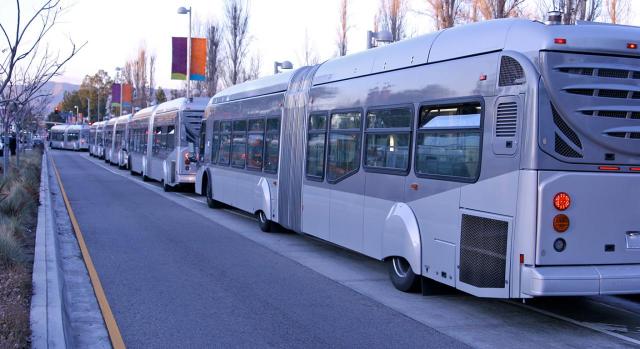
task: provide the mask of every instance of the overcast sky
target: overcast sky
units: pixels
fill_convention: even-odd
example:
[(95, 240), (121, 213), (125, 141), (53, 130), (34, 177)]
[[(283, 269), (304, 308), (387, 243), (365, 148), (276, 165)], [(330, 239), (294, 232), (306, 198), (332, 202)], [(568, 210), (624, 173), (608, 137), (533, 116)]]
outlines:
[[(51, 46), (64, 52), (70, 37), (77, 43), (87, 42), (86, 47), (67, 65), (63, 76), (56, 80), (74, 83), (79, 83), (85, 75), (94, 73), (103, 68), (113, 77), (116, 66), (123, 66), (126, 61), (134, 57), (140, 44), (144, 44), (150, 52), (155, 52), (157, 56), (156, 84), (165, 88), (177, 88), (180, 82), (170, 80), (171, 50), (171, 36), (187, 36), (188, 16), (175, 13), (179, 6), (192, 6), (194, 17), (201, 21), (222, 20), (223, 0), (111, 0), (107, 1), (89, 0), (63, 0), (68, 9), (49, 37)], [(250, 49), (262, 58), (262, 76), (272, 73), (274, 61), (289, 60), (299, 67), (303, 56), (305, 30), (321, 61), (333, 57), (337, 51), (335, 43), (337, 34), (339, 0), (251, 0), (249, 4), (250, 20), (249, 28), (252, 38)], [(372, 28), (374, 15), (379, 5), (379, 0), (350, 0), (349, 20), (352, 27), (349, 32), (349, 53), (364, 50), (366, 43), (366, 31)], [(408, 13), (408, 31), (411, 37), (433, 31), (431, 18), (416, 12), (424, 12), (426, 0), (408, 0), (409, 7), (414, 10)], [(0, 20), (4, 24), (9, 23), (15, 15), (14, 1), (0, 0)], [(640, 0), (631, 0), (634, 15), (629, 19), (629, 24), (640, 25)], [(22, 0), (23, 7), (28, 11), (41, 1), (35, 0)]]

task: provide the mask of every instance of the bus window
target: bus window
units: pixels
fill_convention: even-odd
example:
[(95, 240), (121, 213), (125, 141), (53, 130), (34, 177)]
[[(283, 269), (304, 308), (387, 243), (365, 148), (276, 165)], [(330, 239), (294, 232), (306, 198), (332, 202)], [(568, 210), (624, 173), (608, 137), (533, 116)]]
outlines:
[(175, 126), (171, 125), (167, 127), (165, 135), (165, 149), (170, 152), (171, 151), (175, 148)]
[(214, 121), (213, 126), (212, 136), (211, 151), (211, 163), (217, 163), (218, 159), (219, 142), (220, 140), (219, 128), (220, 122), (218, 121)]
[(440, 179), (447, 179), (463, 181), (475, 181), (479, 175), (480, 156), (481, 122), (482, 106), (477, 102), (438, 106), (426, 106), (421, 109), (417, 135), (416, 150), (416, 174)]
[(230, 162), (231, 138), (231, 133), (230, 135), (231, 127), (231, 122), (221, 122), (221, 128), (222, 132), (220, 138), (220, 144), (219, 157), (218, 164), (228, 166)]
[(412, 112), (411, 108), (389, 108), (391, 109), (370, 110), (367, 114), (365, 133), (365, 142), (366, 146), (364, 166), (368, 168), (375, 169), (406, 172), (409, 168), (409, 153), (412, 118)]
[(235, 120), (233, 124), (232, 143), (231, 166), (239, 168), (244, 168), (246, 160), (246, 130), (247, 120)]
[(361, 112), (343, 112), (332, 114), (330, 122), (329, 145), (329, 149), (327, 165), (327, 179), (331, 182), (336, 182), (358, 171), (360, 159), (360, 136)]
[(278, 169), (279, 155), (280, 122), (279, 117), (273, 118), (268, 118), (266, 122), (265, 151), (265, 158), (264, 171), (270, 173), (277, 173)]
[(262, 170), (264, 146), (264, 135), (265, 131), (264, 126), (264, 119), (254, 119), (249, 121), (248, 126), (249, 134), (248, 132), (247, 151), (247, 169)]
[(323, 113), (317, 113), (309, 115), (309, 122), (307, 142), (306, 165), (306, 176), (312, 179), (323, 181), (324, 175), (324, 170), (325, 150), (326, 138), (327, 116)]

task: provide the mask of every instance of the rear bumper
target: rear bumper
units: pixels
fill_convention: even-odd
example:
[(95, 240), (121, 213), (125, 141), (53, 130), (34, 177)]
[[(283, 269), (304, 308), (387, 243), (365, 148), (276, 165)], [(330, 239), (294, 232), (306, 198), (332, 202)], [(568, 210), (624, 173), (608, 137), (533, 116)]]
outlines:
[(635, 294), (640, 293), (640, 263), (631, 265), (576, 266), (531, 267), (522, 266), (521, 292), (530, 296), (610, 295), (621, 294)]
[(196, 178), (196, 174), (195, 173), (193, 174), (178, 174), (176, 180), (177, 183), (186, 183), (190, 184), (191, 183), (195, 183)]

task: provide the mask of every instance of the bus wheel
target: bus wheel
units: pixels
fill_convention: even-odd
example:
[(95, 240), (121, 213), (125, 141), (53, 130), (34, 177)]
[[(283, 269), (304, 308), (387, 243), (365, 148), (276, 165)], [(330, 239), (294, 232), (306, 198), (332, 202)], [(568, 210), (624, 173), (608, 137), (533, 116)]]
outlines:
[(145, 174), (142, 175), (142, 179), (144, 182), (148, 182), (150, 181), (150, 177), (149, 177)]
[(389, 274), (391, 281), (396, 288), (397, 289), (404, 292), (413, 292), (418, 289), (420, 282), (420, 277), (413, 272), (409, 263), (403, 257), (393, 257), (387, 261)]
[(272, 223), (267, 217), (265, 213), (262, 211), (258, 211), (258, 221), (260, 229), (264, 232), (270, 232)]
[(173, 187), (169, 185), (164, 181), (162, 181), (163, 190), (166, 192), (170, 192), (173, 191)]

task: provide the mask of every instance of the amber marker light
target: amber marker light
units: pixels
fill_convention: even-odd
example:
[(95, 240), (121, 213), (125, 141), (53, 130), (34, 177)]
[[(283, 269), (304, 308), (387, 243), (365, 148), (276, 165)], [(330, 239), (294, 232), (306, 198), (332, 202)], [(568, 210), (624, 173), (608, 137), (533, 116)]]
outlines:
[(564, 214), (559, 214), (555, 216), (553, 220), (553, 224), (554, 230), (560, 233), (566, 232), (569, 228), (570, 224), (570, 221), (568, 216)]
[(638, 47), (636, 43), (628, 43), (627, 46), (628, 49), (637, 49)]
[(554, 41), (555, 44), (563, 45), (567, 43), (567, 40), (564, 38), (555, 38)]
[(566, 210), (570, 206), (571, 202), (571, 198), (568, 194), (564, 192), (560, 192), (555, 195), (553, 201), (554, 207), (559, 210), (562, 211)]

